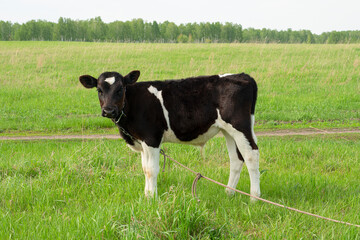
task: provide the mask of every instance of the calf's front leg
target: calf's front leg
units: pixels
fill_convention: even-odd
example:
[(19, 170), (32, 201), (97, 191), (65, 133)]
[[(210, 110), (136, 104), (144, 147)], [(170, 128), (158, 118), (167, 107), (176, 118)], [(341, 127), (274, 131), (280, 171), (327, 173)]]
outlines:
[(142, 146), (141, 156), (142, 160), (142, 166), (145, 176), (145, 196), (148, 197), (152, 197), (157, 196), (157, 178), (159, 171), (159, 162), (160, 148), (154, 148), (149, 146), (145, 143), (143, 141)]

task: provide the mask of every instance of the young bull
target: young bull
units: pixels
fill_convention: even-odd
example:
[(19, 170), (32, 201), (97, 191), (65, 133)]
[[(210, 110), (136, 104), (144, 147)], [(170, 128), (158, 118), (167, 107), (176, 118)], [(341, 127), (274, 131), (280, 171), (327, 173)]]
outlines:
[[(159, 163), (160, 145), (165, 142), (180, 143), (199, 145), (203, 145), (211, 138), (221, 131), (225, 137), (230, 159), (230, 173), (228, 186), (236, 188), (244, 161), (247, 166), (250, 175), (251, 189), (250, 193), (255, 196), (260, 196), (259, 154), (256, 137), (253, 130), (255, 105), (257, 97), (257, 85), (254, 79), (245, 73), (194, 77), (180, 80), (140, 82), (136, 83), (140, 75), (140, 71), (133, 71), (124, 76), (116, 72), (103, 72), (98, 79), (88, 75), (82, 75), (79, 79), (83, 86), (87, 88), (97, 88), (99, 98), (103, 116), (111, 119), (117, 126), (122, 137), (133, 150), (141, 152), (142, 165), (145, 176), (145, 196), (153, 196), (157, 194), (157, 178), (159, 171)], [(229, 194), (233, 194), (233, 190), (225, 189)]]

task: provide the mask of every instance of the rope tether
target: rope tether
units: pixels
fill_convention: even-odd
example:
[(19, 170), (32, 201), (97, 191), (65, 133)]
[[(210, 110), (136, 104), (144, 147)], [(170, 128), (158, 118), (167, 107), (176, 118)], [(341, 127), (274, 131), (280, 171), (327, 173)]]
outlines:
[(315, 214), (300, 210), (277, 203), (264, 199), (236, 189), (221, 183), (202, 175), (201, 173), (196, 172), (193, 170), (180, 163), (174, 159), (169, 156), (161, 149), (160, 152), (164, 157), (163, 173), (165, 169), (165, 164), (166, 158), (167, 158), (196, 175), (192, 185), (192, 195), (200, 201), (197, 196), (196, 193), (196, 185), (199, 179), (203, 178), (216, 184), (232, 190), (244, 195), (248, 196), (267, 203), (280, 207), (300, 213), (318, 218), (326, 220), (333, 222), (340, 223), (351, 226), (354, 226), (360, 228), (360, 225), (342, 221), (329, 218), (325, 217)]
[(197, 198), (198, 202), (199, 201), (201, 200), (197, 197), (196, 190), (196, 185), (199, 179), (203, 177), (200, 173), (197, 173), (196, 177), (193, 182), (192, 187), (192, 193), (193, 197)]

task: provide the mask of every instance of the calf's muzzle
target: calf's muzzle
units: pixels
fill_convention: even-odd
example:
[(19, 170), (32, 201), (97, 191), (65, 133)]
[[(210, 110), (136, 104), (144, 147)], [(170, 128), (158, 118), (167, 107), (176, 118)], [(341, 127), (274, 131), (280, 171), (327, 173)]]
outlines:
[(117, 108), (113, 107), (105, 107), (103, 108), (102, 109), (102, 115), (103, 117), (112, 118), (116, 118), (118, 114)]

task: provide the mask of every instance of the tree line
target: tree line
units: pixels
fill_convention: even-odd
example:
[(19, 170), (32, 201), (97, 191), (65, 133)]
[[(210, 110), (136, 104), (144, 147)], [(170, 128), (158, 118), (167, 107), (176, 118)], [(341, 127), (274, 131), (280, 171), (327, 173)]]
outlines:
[(178, 25), (172, 22), (167, 21), (160, 23), (155, 21), (151, 22), (147, 22), (142, 19), (134, 19), (130, 21), (116, 21), (109, 23), (104, 23), (100, 17), (87, 20), (73, 20), (69, 18), (60, 17), (57, 23), (41, 20), (32, 20), (23, 24), (13, 23), (6, 21), (0, 21), (0, 41), (85, 41), (90, 42), (94, 41), (109, 42), (144, 42), (167, 43), (231, 43), (235, 42), (244, 43), (306, 43), (311, 44), (316, 43), (327, 44), (346, 43), (360, 43), (360, 31), (337, 31), (327, 32), (320, 34), (314, 34), (308, 30), (301, 30), (297, 31), (290, 29), (286, 30), (256, 29), (253, 28), (243, 29), (240, 24), (213, 22), (215, 23), (191, 23)]

